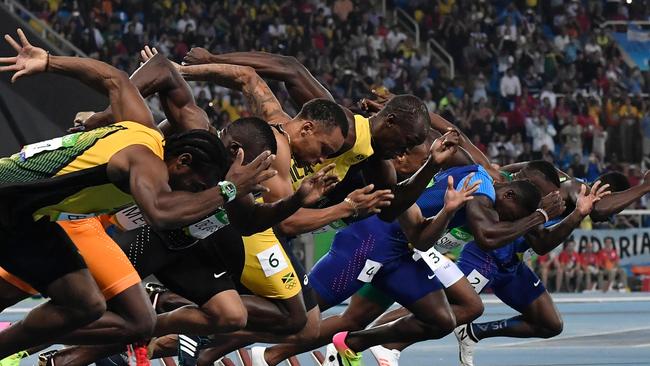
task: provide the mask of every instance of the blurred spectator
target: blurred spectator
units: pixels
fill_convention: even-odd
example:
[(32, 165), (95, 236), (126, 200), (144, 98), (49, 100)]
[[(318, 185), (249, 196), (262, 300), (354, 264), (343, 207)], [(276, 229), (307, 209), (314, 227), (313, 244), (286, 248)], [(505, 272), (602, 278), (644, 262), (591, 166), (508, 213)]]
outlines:
[[(552, 252), (537, 257), (538, 273), (543, 284), (550, 292), (559, 292), (561, 288), (563, 277), (563, 271), (557, 255)], [(552, 291), (550, 286), (549, 279), (554, 279), (554, 286)]]
[[(586, 242), (585, 250), (581, 253), (582, 259), (582, 269), (585, 276), (585, 291), (594, 291), (598, 288), (602, 288), (603, 282), (602, 284), (603, 279), (602, 272), (600, 264), (600, 258), (598, 254), (593, 251), (593, 242)], [(592, 281), (595, 277), (596, 282)]]
[[(534, 1), (418, 0), (387, 2), (387, 18), (382, 13), (380, 0), (231, 1), (219, 2), (205, 0), (152, 2), (129, 0), (24, 0), (23, 4), (89, 55), (131, 73), (138, 65), (137, 53), (146, 42), (178, 62), (191, 47), (204, 47), (215, 53), (256, 50), (295, 56), (343, 105), (350, 105), (360, 98), (370, 96), (369, 89), (384, 86), (396, 93), (412, 93), (422, 98), (429, 109), (451, 120), (481, 147), (502, 162), (541, 158), (560, 165), (589, 177), (650, 158), (650, 107), (639, 97), (627, 97), (650, 93), (650, 76), (622, 57), (608, 29), (599, 27), (605, 20), (648, 17), (644, 12), (630, 11), (635, 4), (614, 4), (611, 11), (600, 1), (553, 0), (548, 4)], [(239, 93), (207, 84), (196, 89), (195, 97), (216, 124), (229, 123), (233, 118), (247, 113)], [(420, 49), (409, 31), (389, 16), (397, 6), (413, 17), (420, 27)], [(427, 52), (428, 40), (435, 40), (453, 56), (457, 72), (452, 80), (448, 67)], [(286, 111), (296, 111), (281, 83), (270, 83)]]
[(581, 268), (582, 264), (582, 259), (580, 255), (576, 250), (574, 241), (570, 241), (565, 244), (564, 250), (560, 253), (559, 258), (560, 267), (564, 278), (564, 285), (567, 292), (579, 292), (582, 282), (583, 273)]
[[(607, 237), (604, 241), (604, 247), (598, 253), (600, 261), (600, 267), (607, 276), (607, 281), (601, 288), (604, 292), (613, 290), (614, 288), (623, 291), (627, 288), (627, 276), (624, 270), (619, 265), (620, 259), (613, 244), (613, 240)], [(618, 277), (618, 283), (616, 280)]]

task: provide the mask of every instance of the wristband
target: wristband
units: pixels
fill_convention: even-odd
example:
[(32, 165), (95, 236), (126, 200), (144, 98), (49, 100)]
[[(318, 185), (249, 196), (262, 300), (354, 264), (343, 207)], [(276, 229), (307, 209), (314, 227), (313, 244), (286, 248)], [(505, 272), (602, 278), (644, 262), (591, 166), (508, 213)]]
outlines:
[(50, 57), (50, 52), (48, 51), (46, 51), (47, 55), (47, 59), (45, 68), (45, 72), (48, 72), (49, 71)]
[(353, 210), (354, 212), (352, 216), (352, 218), (354, 218), (358, 217), (358, 212), (357, 205), (354, 201), (349, 198), (346, 197), (344, 200)]
[(541, 208), (537, 208), (535, 212), (538, 212), (542, 214), (545, 220), (544, 223), (547, 223), (549, 221), (549, 217), (547, 212), (543, 209)]

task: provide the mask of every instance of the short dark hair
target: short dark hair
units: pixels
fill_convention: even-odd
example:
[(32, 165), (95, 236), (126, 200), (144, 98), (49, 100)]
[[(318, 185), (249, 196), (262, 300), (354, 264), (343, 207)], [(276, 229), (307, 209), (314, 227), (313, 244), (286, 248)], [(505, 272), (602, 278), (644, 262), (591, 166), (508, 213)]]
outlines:
[(192, 155), (192, 166), (205, 166), (216, 167), (218, 178), (223, 178), (229, 167), (227, 152), (221, 140), (214, 134), (202, 129), (195, 129), (179, 133), (165, 138), (164, 153), (165, 160), (177, 157), (184, 153), (188, 153)]
[[(396, 118), (396, 123), (400, 125), (400, 127), (413, 130), (421, 129), (426, 132), (426, 130), (430, 125), (430, 119), (427, 107), (421, 99), (413, 95), (407, 94), (397, 95), (389, 100), (378, 114), (380, 116), (386, 116), (392, 113)], [(422, 134), (422, 143), (426, 137)]]
[(255, 117), (245, 117), (236, 120), (224, 128), (224, 133), (230, 135), (233, 139), (242, 144), (245, 152), (245, 161), (247, 162), (256, 157), (264, 151), (268, 150), (273, 154), (277, 154), (277, 144), (275, 136), (271, 126), (262, 119)]
[(541, 174), (550, 182), (559, 188), (561, 183), (557, 170), (553, 164), (547, 161), (543, 160), (534, 160), (536, 161), (531, 161), (526, 164), (523, 169), (530, 171), (534, 171), (537, 173)]
[(628, 178), (623, 174), (614, 170), (613, 172), (609, 172), (604, 174), (597, 178), (594, 182), (600, 180), (602, 184), (609, 184), (611, 192), (618, 192), (626, 190), (630, 188), (630, 184)]
[(349, 125), (347, 117), (342, 107), (335, 102), (325, 99), (314, 99), (304, 104), (297, 116), (299, 118), (311, 120), (323, 126), (328, 130), (336, 127), (340, 128), (344, 138), (348, 136)]
[(511, 182), (510, 181), (510, 186), (514, 191), (517, 197), (517, 201), (527, 210), (529, 214), (534, 212), (539, 206), (540, 201), (542, 197), (540, 192), (538, 188), (533, 184), (529, 181), (525, 180), (516, 180)]

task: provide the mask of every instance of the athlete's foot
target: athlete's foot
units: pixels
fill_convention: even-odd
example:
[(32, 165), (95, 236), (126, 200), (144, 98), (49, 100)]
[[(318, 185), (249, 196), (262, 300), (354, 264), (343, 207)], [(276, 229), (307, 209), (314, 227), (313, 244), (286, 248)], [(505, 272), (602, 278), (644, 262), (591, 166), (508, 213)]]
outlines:
[(459, 344), (459, 360), (461, 366), (473, 366), (473, 351), (475, 346), (478, 341), (474, 335), (472, 330), (471, 323), (457, 327), (454, 331)]
[(340, 358), (340, 362), (342, 366), (361, 366), (362, 364), (361, 360), (362, 356), (361, 354), (354, 351), (347, 345), (345, 341), (348, 335), (348, 331), (344, 332), (340, 332), (334, 335), (332, 339), (332, 342), (336, 349)]
[(266, 347), (252, 347), (251, 350), (251, 354), (252, 366), (269, 366), (269, 365), (265, 359), (264, 355), (265, 353)]
[(58, 351), (54, 350), (45, 352), (39, 354), (38, 361), (38, 366), (54, 366), (54, 357)]
[(27, 352), (25, 351), (20, 351), (1, 360), (0, 361), (0, 366), (19, 366), (22, 359), (29, 356)]
[(399, 359), (401, 352), (397, 350), (393, 350), (386, 348), (382, 346), (374, 346), (370, 348), (370, 350), (377, 361), (379, 366), (399, 366)]

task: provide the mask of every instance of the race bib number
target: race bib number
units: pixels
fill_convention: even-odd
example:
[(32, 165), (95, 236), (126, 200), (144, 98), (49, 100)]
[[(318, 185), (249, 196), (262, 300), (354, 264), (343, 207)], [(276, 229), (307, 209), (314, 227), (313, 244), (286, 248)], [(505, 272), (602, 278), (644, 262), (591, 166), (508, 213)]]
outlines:
[(225, 210), (222, 210), (209, 217), (189, 226), (184, 229), (185, 233), (190, 236), (199, 239), (204, 239), (226, 226), (229, 225), (229, 220), (227, 214)]
[(118, 211), (114, 216), (114, 219), (120, 228), (125, 231), (133, 230), (147, 224), (138, 206), (134, 205)]
[(78, 139), (81, 133), (76, 133), (60, 137), (24, 146), (20, 153), (22, 159), (27, 159), (39, 153), (47, 151), (53, 151), (58, 149), (62, 147), (69, 147), (74, 146)]
[(382, 266), (382, 264), (373, 260), (367, 259), (363, 269), (360, 273), (357, 278), (358, 280), (366, 283), (370, 283), (376, 274)]
[(461, 246), (463, 246), (474, 239), (473, 235), (467, 231), (462, 227), (457, 227), (450, 230), (437, 241), (433, 246), (441, 253), (446, 253), (455, 248)]
[(489, 280), (476, 270), (473, 270), (467, 277), (468, 280), (476, 292), (476, 293), (480, 293), (487, 284)]
[(56, 220), (57, 221), (69, 221), (85, 219), (97, 216), (96, 214), (84, 214), (74, 213), (60, 212)]
[(283, 252), (279, 244), (275, 244), (275, 245), (257, 254), (257, 257), (260, 263), (266, 277), (270, 277), (280, 272), (288, 267), (288, 265)]
[(447, 257), (440, 253), (435, 247), (431, 247), (430, 249), (425, 252), (420, 251), (414, 248), (415, 254), (414, 252), (413, 259), (416, 260), (422, 258), (424, 261), (434, 273), (440, 268), (450, 261)]

